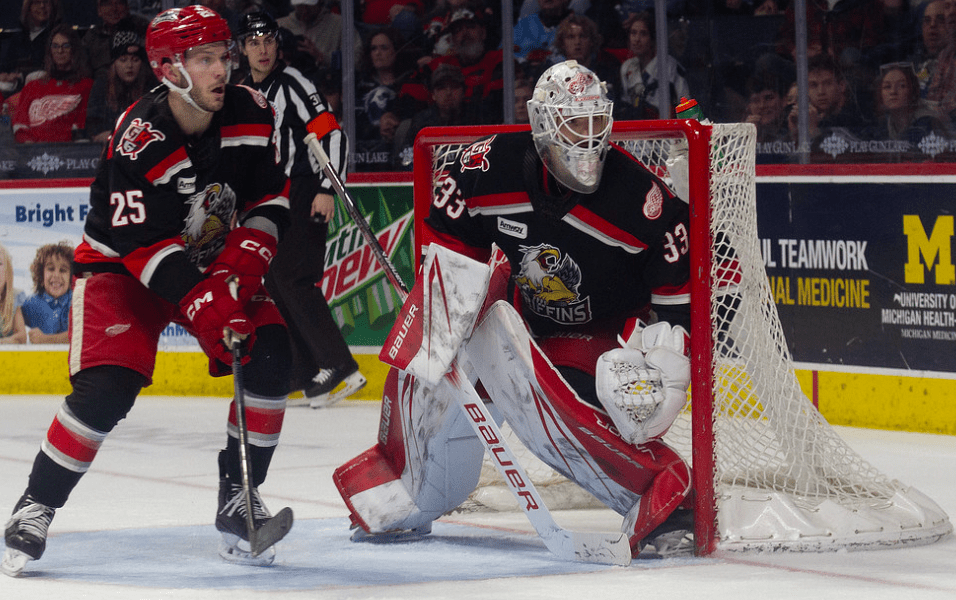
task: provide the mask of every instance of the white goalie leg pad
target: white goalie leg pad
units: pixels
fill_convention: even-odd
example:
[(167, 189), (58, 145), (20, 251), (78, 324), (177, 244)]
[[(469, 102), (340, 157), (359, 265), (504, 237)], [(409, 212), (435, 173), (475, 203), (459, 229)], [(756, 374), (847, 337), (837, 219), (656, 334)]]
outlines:
[(379, 533), (398, 530), (414, 529), (431, 520), (423, 516), (415, 501), (411, 496), (404, 482), (400, 479), (393, 479), (358, 493), (350, 497), (352, 508), (368, 527), (370, 533)]
[(412, 374), (419, 379), (433, 385), (440, 381), (457, 355), (463, 340), (470, 335), (487, 293), (491, 267), (436, 244), (431, 244), (416, 282), (383, 346), (379, 356), (382, 361)]
[(462, 363), (473, 367), (498, 410), (524, 445), (543, 462), (581, 486), (610, 508), (624, 515), (640, 496), (620, 482), (640, 482), (650, 476), (640, 461), (641, 457), (619, 438), (605, 414), (578, 398), (530, 336), (522, 319), (513, 306), (504, 301), (497, 301), (483, 314), (462, 355)]
[(428, 529), (432, 521), (461, 504), (476, 487), (480, 473), (483, 449), (452, 394), (459, 393), (447, 382), (429, 387), (406, 373), (393, 370), (386, 381), (378, 444), (336, 470), (332, 478), (355, 519), (368, 533), (375, 534)]

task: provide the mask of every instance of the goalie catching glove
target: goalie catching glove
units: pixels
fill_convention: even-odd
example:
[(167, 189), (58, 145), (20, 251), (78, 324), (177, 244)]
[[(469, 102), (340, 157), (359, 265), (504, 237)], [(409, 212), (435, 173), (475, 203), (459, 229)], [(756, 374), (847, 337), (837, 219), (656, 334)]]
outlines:
[(644, 444), (649, 439), (663, 436), (685, 404), (690, 380), (690, 361), (684, 354), (688, 338), (685, 330), (681, 326), (672, 327), (665, 321), (646, 327), (639, 324), (623, 338), (618, 338), (625, 347), (607, 351), (599, 357), (596, 367), (596, 393), (623, 439), (634, 445)]
[(206, 272), (208, 277), (225, 281), (234, 276), (238, 278), (239, 287), (238, 298), (240, 306), (244, 307), (262, 284), (262, 279), (268, 270), (270, 263), (276, 252), (277, 242), (276, 238), (269, 234), (260, 230), (248, 227), (238, 227), (228, 234), (223, 250)]
[(193, 331), (205, 353), (211, 358), (216, 359), (228, 365), (233, 361), (230, 349), (227, 345), (233, 337), (241, 343), (243, 352), (243, 365), (249, 360), (248, 352), (252, 347), (255, 337), (255, 327), (243, 311), (240, 302), (232, 296), (227, 279), (220, 277), (208, 277), (191, 289), (182, 299), (179, 304), (181, 310), (191, 323)]

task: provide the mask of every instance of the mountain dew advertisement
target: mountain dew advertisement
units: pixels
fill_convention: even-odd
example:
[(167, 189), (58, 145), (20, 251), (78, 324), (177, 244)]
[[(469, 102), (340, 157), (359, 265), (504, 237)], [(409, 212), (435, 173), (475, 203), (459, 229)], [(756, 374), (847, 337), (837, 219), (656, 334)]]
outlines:
[[(369, 247), (339, 200), (334, 220), (330, 224), (322, 288), (335, 318), (351, 346), (382, 346), (401, 304)], [(81, 240), (88, 209), (88, 181), (70, 180), (61, 185), (0, 189), (0, 245), (10, 257), (13, 278), (5, 284), (16, 292), (33, 293), (30, 266), (40, 246), (65, 240), (74, 248)], [(350, 193), (401, 277), (410, 287), (414, 279), (411, 238), (413, 229), (412, 188), (409, 184), (369, 184), (347, 185)], [(161, 337), (160, 346), (164, 349), (171, 348), (199, 350), (194, 338), (178, 325), (170, 324)]]
[[(324, 278), (320, 284), (337, 323), (350, 346), (381, 346), (402, 304), (370, 248), (339, 199), (335, 216), (329, 227)], [(379, 242), (405, 282), (410, 288), (414, 280), (414, 262), (412, 254), (413, 208), (411, 185), (382, 186), (348, 186), (348, 191), (369, 224)]]

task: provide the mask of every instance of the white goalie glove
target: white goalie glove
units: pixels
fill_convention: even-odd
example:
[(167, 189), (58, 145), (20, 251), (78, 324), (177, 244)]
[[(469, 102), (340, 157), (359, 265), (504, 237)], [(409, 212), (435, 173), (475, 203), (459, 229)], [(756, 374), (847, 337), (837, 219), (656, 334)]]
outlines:
[(638, 445), (665, 433), (686, 403), (690, 377), (690, 360), (683, 354), (688, 334), (682, 327), (671, 327), (666, 321), (635, 330), (625, 339), (619, 338), (624, 347), (606, 352), (599, 357), (596, 367), (596, 392), (623, 439), (632, 444)]

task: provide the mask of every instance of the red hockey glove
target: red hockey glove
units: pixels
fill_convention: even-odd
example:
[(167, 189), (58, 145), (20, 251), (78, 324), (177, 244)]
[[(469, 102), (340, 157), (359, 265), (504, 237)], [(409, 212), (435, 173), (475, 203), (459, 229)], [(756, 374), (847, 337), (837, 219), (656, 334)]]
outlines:
[(224, 337), (227, 327), (241, 343), (244, 365), (249, 359), (248, 354), (252, 347), (255, 337), (255, 327), (242, 310), (242, 306), (231, 294), (225, 279), (216, 277), (204, 279), (185, 295), (179, 304), (181, 310), (191, 323), (192, 329), (205, 353), (211, 358), (219, 360), (228, 365), (232, 363), (232, 355)]
[(223, 250), (207, 271), (207, 277), (226, 280), (231, 276), (239, 277), (239, 287), (238, 298), (240, 306), (244, 307), (251, 297), (261, 286), (262, 280), (276, 251), (277, 241), (274, 237), (260, 230), (246, 227), (238, 227), (229, 233)]

